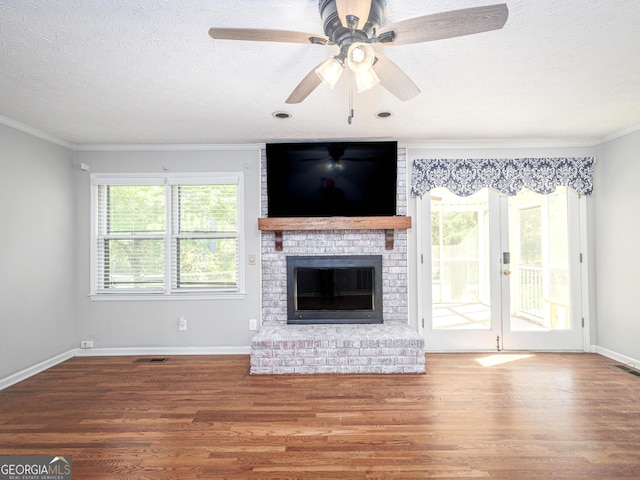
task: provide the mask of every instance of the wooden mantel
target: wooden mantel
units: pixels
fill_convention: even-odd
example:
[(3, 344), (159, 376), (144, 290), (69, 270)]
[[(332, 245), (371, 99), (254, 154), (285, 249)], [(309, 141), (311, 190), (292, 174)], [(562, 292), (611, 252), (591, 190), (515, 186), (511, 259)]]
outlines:
[(331, 230), (385, 230), (385, 248), (389, 250), (393, 249), (395, 229), (411, 229), (411, 217), (405, 216), (377, 216), (373, 217), (283, 217), (258, 218), (258, 228), (262, 231), (275, 231), (276, 251), (282, 251), (282, 231), (307, 231), (312, 230), (316, 231)]

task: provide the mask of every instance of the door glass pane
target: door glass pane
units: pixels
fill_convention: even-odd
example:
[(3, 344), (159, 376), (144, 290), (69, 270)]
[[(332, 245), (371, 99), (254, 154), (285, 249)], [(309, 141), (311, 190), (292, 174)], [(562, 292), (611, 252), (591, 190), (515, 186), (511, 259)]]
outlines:
[(433, 329), (461, 329), (490, 330), (489, 246), (489, 235), (488, 190), (485, 189), (471, 196), (460, 197), (443, 188), (431, 191), (431, 227), (433, 314)]
[(568, 219), (567, 211), (568, 203), (566, 187), (558, 187), (554, 193), (549, 195), (542, 195), (526, 190), (508, 199), (509, 221), (509, 243), (511, 251), (510, 278), (510, 317), (511, 331), (562, 330), (571, 329), (570, 302)]

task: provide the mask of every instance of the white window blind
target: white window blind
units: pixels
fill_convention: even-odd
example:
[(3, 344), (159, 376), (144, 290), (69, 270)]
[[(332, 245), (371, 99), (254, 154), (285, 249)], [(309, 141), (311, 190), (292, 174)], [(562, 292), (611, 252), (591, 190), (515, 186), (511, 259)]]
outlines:
[(93, 257), (94, 283), (91, 293), (150, 294), (158, 293), (166, 295), (196, 292), (239, 292), (241, 285), (240, 271), (241, 247), (240, 223), (241, 175), (207, 176), (193, 177), (170, 176), (143, 178), (120, 176), (97, 176), (93, 179), (94, 199), (95, 252)]
[(148, 185), (98, 185), (98, 230), (96, 256), (97, 269), (100, 275), (98, 283), (102, 290), (164, 290), (164, 241), (165, 227), (164, 186)]
[(213, 288), (218, 289), (235, 289), (238, 283), (238, 239), (237, 216), (237, 185), (173, 185), (172, 190), (173, 211), (172, 234), (172, 290)]

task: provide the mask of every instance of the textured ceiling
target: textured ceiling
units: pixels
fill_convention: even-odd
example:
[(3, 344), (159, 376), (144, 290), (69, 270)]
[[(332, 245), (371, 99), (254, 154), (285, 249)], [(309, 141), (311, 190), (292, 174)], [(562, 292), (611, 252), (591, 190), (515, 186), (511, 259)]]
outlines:
[[(640, 126), (640, 1), (631, 0), (505, 0), (511, 13), (503, 30), (415, 45), (377, 46), (412, 78), (423, 92), (414, 99), (403, 103), (379, 86), (354, 97), (355, 118), (350, 126), (347, 122), (349, 99), (348, 78), (345, 74), (333, 91), (321, 84), (302, 104), (288, 105), (284, 101), (312, 67), (337, 50), (331, 46), (213, 40), (206, 34), (210, 27), (276, 28), (323, 34), (317, 0), (119, 0), (105, 1), (65, 0), (0, 0), (0, 114), (5, 122), (21, 124), (75, 145), (256, 143), (302, 139), (391, 138), (409, 142), (436, 141), (552, 139), (560, 141), (593, 142)], [(490, 4), (498, 0), (387, 0), (387, 23), (436, 12)], [(293, 117), (283, 121), (272, 117), (273, 111), (288, 110)], [(385, 120), (376, 118), (374, 113), (385, 110), (394, 114)]]

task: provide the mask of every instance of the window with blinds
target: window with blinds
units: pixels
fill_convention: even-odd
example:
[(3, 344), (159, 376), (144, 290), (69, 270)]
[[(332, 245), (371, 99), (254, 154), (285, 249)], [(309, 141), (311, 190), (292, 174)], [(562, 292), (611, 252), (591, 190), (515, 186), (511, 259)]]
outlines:
[(240, 223), (241, 175), (205, 175), (196, 177), (166, 176), (158, 177), (139, 177), (94, 175), (92, 184), (94, 203), (94, 253), (93, 257), (94, 283), (91, 293), (136, 293), (159, 294), (235, 292), (240, 290)]

